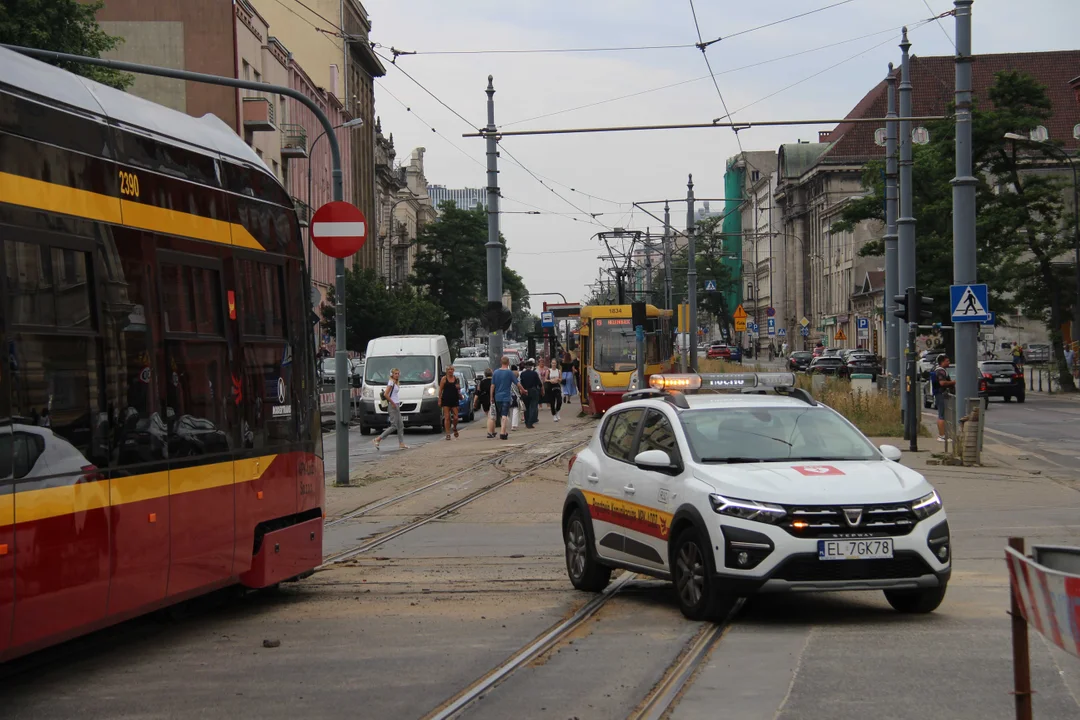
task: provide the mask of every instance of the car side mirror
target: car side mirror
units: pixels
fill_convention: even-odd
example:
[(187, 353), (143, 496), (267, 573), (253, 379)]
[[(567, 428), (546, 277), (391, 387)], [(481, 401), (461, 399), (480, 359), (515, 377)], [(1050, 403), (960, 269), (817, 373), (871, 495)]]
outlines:
[(891, 445), (881, 445), (879, 449), (885, 459), (896, 462), (899, 462), (902, 456), (902, 452), (898, 447)]
[(669, 455), (665, 451), (654, 449), (644, 451), (638, 454), (634, 459), (634, 464), (638, 467), (645, 470), (668, 470), (672, 468), (673, 464)]

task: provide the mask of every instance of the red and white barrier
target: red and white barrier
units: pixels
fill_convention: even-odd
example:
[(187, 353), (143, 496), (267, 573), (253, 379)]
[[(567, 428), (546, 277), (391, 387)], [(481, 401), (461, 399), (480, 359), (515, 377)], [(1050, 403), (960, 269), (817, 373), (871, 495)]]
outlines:
[[(329, 392), (327, 393), (320, 393), (319, 398), (320, 406), (323, 411), (332, 413), (334, 411), (335, 397), (335, 392)], [(354, 402), (360, 398), (362, 392), (362, 388), (350, 388), (350, 400)]]
[(1056, 645), (1069, 653), (1080, 657), (1080, 574), (1067, 573), (1044, 566), (1011, 547), (1006, 547), (1006, 559), (1010, 574), (1011, 589), (1022, 616), (1031, 626)]

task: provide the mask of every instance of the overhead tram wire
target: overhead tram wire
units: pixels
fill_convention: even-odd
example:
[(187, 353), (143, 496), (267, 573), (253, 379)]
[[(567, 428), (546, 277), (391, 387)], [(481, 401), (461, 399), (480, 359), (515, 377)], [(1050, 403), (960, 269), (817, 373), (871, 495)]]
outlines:
[(404, 102), (386, 87), (385, 83), (379, 82), (378, 86), (399, 104), (409, 113), (442, 139), (459, 151), (460, 153), (479, 166), (486, 169), (486, 165), (482, 162), (468, 154), (468, 152), (441, 133), (432, 125), (419, 116), (412, 108), (412, 107)]
[[(508, 150), (504, 146), (501, 141), (498, 141), (499, 146), (511, 161), (515, 163), (558, 198), (578, 211), (587, 214), (584, 210), (568, 199), (556, 191), (522, 163)], [(594, 219), (593, 218), (592, 222), (602, 227), (610, 229), (612, 227)]]
[[(463, 122), (476, 130), (482, 135), (482, 131), (480, 127), (471, 122), (460, 113), (451, 107), (410, 74), (398, 65), (388, 60), (397, 70), (403, 73), (407, 78)], [(538, 174), (529, 169), (507, 150), (503, 148), (508, 157), (542, 185), (547, 188), (554, 194), (575, 209), (585, 214), (589, 214), (576, 205), (565, 198), (541, 180)], [(569, 188), (573, 191), (592, 198), (603, 200), (597, 196), (593, 196), (565, 185), (551, 178), (547, 178), (551, 181)], [(628, 204), (605, 200), (605, 202), (622, 206)], [(383, 55), (376, 53), (382, 59), (387, 60)], [(603, 227), (609, 227), (600, 223), (596, 223)]]
[[(589, 108), (621, 100), (635, 97), (709, 79), (711, 75), (704, 75), (623, 95), (547, 113), (501, 124), (504, 128), (523, 123)], [(899, 31), (904, 25), (897, 26), (788, 54), (729, 69), (718, 71), (715, 75), (725, 75), (789, 59), (854, 42), (879, 35)]]
[[(707, 43), (703, 41), (699, 23), (696, 13), (693, 0), (689, 0), (696, 32), (699, 40), (697, 47), (699, 48), (706, 65), (725, 114), (724, 117), (734, 119), (729, 111), (725, 100), (718, 84), (715, 73), (711, 67), (711, 63), (708, 57), (707, 50), (708, 46), (720, 40), (720, 38)], [(736, 139), (740, 154), (744, 154), (744, 149), (739, 136), (739, 132), (737, 128), (733, 127), (732, 129)]]
[(928, 0), (923, 0), (924, 5), (934, 18), (936, 23), (952, 47), (956, 50), (956, 44), (952, 37), (944, 26), (940, 20), (944, 17), (955, 15), (955, 11), (948, 11), (937, 15), (930, 5)]
[(723, 39), (728, 39), (747, 34), (798, 19), (827, 10), (854, 2), (856, 0), (841, 0), (831, 4), (761, 25), (729, 34), (725, 35)]

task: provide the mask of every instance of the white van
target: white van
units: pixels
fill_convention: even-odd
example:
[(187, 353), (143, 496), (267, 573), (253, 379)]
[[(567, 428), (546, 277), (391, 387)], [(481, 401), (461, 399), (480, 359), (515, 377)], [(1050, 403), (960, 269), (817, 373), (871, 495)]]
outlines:
[(446, 338), (441, 335), (402, 335), (377, 338), (370, 341), (367, 347), (360, 408), (360, 424), (363, 435), (387, 427), (389, 420), (387, 411), (379, 407), (378, 399), (386, 385), (392, 369), (400, 369), (400, 403), (405, 427), (430, 426), (436, 431), (441, 431), (442, 421), (437, 395), (439, 382), (450, 363), (450, 353)]

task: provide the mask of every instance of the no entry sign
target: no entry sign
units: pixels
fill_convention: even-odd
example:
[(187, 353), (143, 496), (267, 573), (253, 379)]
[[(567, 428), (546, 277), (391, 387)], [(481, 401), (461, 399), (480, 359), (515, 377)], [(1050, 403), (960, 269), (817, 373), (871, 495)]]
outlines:
[(319, 208), (311, 220), (311, 237), (315, 245), (322, 253), (335, 258), (346, 258), (360, 250), (366, 241), (366, 223), (364, 215), (359, 209), (347, 202), (335, 201), (326, 204)]

